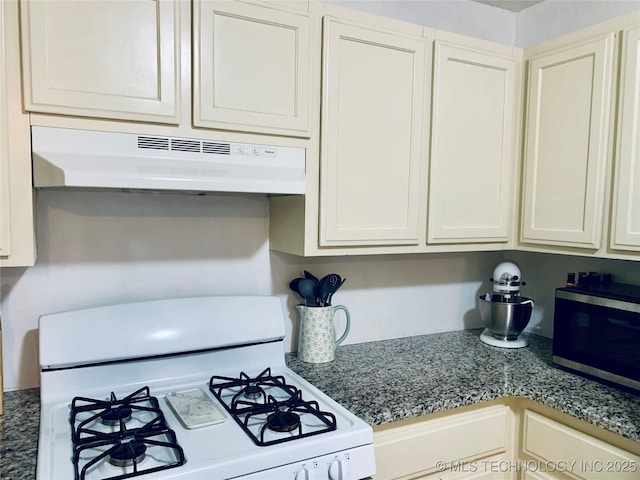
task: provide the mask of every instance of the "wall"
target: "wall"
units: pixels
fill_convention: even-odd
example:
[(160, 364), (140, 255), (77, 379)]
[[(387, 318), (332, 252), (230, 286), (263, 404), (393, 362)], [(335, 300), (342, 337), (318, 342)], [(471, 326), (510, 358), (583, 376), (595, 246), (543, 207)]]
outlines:
[(565, 285), (567, 272), (587, 272), (612, 273), (614, 282), (640, 284), (640, 263), (631, 261), (599, 259), (577, 256), (571, 256), (514, 251), (508, 253), (508, 258), (516, 262), (520, 268), (527, 285), (522, 288), (522, 294), (534, 299), (536, 306), (526, 331), (550, 337), (553, 332), (553, 321), (554, 289)]
[(476, 297), (490, 290), (488, 279), (497, 263), (507, 259), (518, 263), (528, 284), (522, 293), (535, 299), (536, 307), (528, 330), (550, 337), (552, 331), (553, 289), (564, 284), (567, 271), (596, 271), (613, 273), (617, 281), (640, 283), (640, 270), (634, 262), (519, 252), (506, 252), (321, 258), (307, 259), (268, 250), (268, 200), (262, 196), (203, 196), (103, 192), (39, 191), (37, 202), (39, 260), (33, 268), (6, 268), (1, 271), (3, 346), (6, 391), (38, 385), (37, 328), (40, 314), (109, 304), (179, 296), (218, 294), (273, 294), (281, 297), (286, 315), (286, 350), (295, 350), (297, 333), (295, 306), (300, 300), (288, 288), (289, 281), (308, 270), (320, 277), (333, 271), (348, 279), (334, 298), (334, 304), (345, 304), (353, 315), (351, 332), (345, 344), (477, 327), (481, 326)]
[[(345, 343), (354, 343), (478, 327), (482, 326), (477, 305), (476, 297), (487, 292), (490, 286), (488, 281), (496, 264), (502, 261), (503, 252), (414, 255), (389, 255), (358, 257), (340, 257), (332, 259), (305, 259), (272, 251), (271, 256), (272, 281), (275, 294), (281, 294), (286, 297), (286, 311), (291, 313), (300, 301), (287, 287), (290, 280), (303, 275), (305, 269), (319, 277), (328, 273), (337, 273), (348, 280), (333, 298), (333, 305), (343, 304), (348, 307), (352, 317), (351, 331)], [(297, 336), (297, 317), (291, 314), (286, 328), (292, 332), (288, 341), (289, 347), (294, 349)], [(339, 316), (338, 329), (344, 328)]]
[(502, 253), (360, 257), (344, 257), (333, 259), (307, 259), (268, 251), (268, 200), (261, 196), (183, 196), (168, 194), (130, 194), (114, 192), (39, 191), (37, 201), (38, 259), (35, 267), (3, 269), (1, 281), (2, 301), (1, 308), (4, 342), (5, 390), (33, 387), (38, 384), (37, 332), (39, 315), (100, 305), (179, 296), (218, 294), (279, 294), (288, 315), (286, 348), (291, 351), (295, 346), (297, 320), (294, 307), (299, 301), (288, 288), (289, 281), (307, 269), (319, 276), (333, 271), (348, 279), (333, 302), (346, 304), (352, 313), (352, 329), (346, 343), (352, 343), (480, 326), (479, 316), (475, 308), (475, 295), (484, 290), (494, 264), (502, 259)]
[(38, 384), (37, 337), (38, 318), (40, 314), (114, 303), (174, 296), (216, 294), (269, 294), (271, 289), (268, 256), (268, 204), (264, 197), (209, 197), (144, 194), (102, 193), (40, 191), (37, 200), (37, 234), (38, 258), (35, 267), (2, 269), (1, 277), (4, 377), (5, 389), (27, 388)]
[[(515, 45), (522, 48), (527, 48), (598, 23), (636, 11), (640, 11), (640, 0), (615, 0), (605, 1), (583, 0), (547, 0), (522, 11), (516, 16), (516, 38)], [(540, 28), (543, 24), (544, 28)]]
[(640, 0), (546, 0), (523, 10), (517, 13), (467, 0), (425, 0), (421, 1), (403, 0), (329, 0), (330, 3), (361, 10), (433, 28), (462, 34), (506, 45), (527, 48), (592, 25), (636, 11), (640, 11)]
[(431, 0), (423, 1), (401, 0), (329, 0), (329, 3), (360, 10), (429, 27), (466, 35), (511, 46), (515, 45), (516, 35), (516, 13), (467, 0)]

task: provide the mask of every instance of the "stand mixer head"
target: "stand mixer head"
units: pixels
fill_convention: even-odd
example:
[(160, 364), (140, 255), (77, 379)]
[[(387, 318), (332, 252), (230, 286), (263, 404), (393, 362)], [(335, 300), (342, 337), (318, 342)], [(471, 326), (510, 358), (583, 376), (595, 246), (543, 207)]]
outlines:
[(479, 297), (480, 314), (486, 327), (480, 337), (481, 341), (488, 344), (504, 348), (520, 348), (528, 345), (528, 340), (522, 334), (530, 319), (534, 304), (533, 299), (520, 296), (520, 287), (527, 284), (521, 280), (521, 272), (518, 266), (511, 262), (502, 262), (494, 269), (493, 276), (490, 281), (493, 285), (491, 294)]
[(509, 262), (503, 262), (496, 266), (493, 273), (493, 277), (489, 280), (493, 285), (493, 294), (490, 300), (498, 302), (518, 302), (520, 295), (520, 287), (527, 284), (521, 280), (522, 275), (519, 268), (515, 263)]

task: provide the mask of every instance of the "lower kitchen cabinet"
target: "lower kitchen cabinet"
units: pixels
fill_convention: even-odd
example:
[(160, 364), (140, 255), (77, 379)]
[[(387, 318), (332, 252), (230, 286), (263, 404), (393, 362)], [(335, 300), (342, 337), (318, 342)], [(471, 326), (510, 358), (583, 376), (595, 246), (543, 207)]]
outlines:
[(374, 442), (377, 466), (376, 480), (417, 480), (421, 479), (456, 480), (633, 480), (640, 478), (640, 444), (530, 400), (512, 397), (374, 427)]
[(433, 480), (508, 480), (512, 478), (512, 473), (508, 470), (508, 466), (514, 464), (503, 456), (499, 455), (498, 456), (485, 458), (468, 462), (460, 462), (452, 467), (449, 472), (445, 472), (442, 474), (433, 474), (427, 477)]
[(502, 459), (509, 458), (512, 452), (514, 429), (514, 416), (508, 405), (491, 405), (477, 409), (444, 416), (432, 416), (420, 417), (412, 421), (404, 422), (374, 429), (374, 442), (377, 466), (376, 480), (438, 478), (457, 479), (488, 478), (483, 468), (488, 464), (478, 461), (482, 459)]
[(528, 471), (524, 472), (522, 476), (522, 480), (555, 480), (558, 478), (546, 473)]
[(14, 0), (0, 1), (0, 92), (0, 267), (17, 266), (32, 266), (35, 260), (34, 215), (34, 203), (31, 174), (30, 133), (28, 115), (22, 112), (19, 43), (18, 1)]
[(615, 173), (613, 213), (611, 224), (611, 242), (609, 246), (613, 249), (640, 252), (640, 95), (640, 26), (623, 30), (623, 46), (620, 82), (619, 112), (619, 133)]
[(522, 449), (523, 461), (528, 465), (526, 457), (534, 458), (537, 462), (529, 464), (539, 466), (541, 470), (546, 470), (545, 475), (550, 478), (565, 478), (563, 474), (582, 480), (637, 480), (640, 476), (640, 456), (630, 453), (531, 410), (525, 409), (523, 415)]

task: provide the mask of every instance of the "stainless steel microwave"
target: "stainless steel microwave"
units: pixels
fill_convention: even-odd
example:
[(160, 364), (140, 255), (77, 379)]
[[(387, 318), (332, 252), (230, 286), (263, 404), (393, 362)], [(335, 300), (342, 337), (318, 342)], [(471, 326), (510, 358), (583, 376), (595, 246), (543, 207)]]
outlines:
[(553, 345), (553, 362), (570, 370), (592, 376), (640, 391), (640, 286), (614, 283), (609, 285), (586, 289), (570, 287), (556, 289), (555, 298)]

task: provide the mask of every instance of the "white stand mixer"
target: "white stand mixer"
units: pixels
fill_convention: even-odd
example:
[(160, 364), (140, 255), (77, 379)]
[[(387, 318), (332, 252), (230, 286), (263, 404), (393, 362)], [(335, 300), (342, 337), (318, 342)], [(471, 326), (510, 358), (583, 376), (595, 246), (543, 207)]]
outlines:
[(520, 348), (528, 346), (528, 340), (523, 331), (528, 323), (533, 309), (534, 303), (532, 299), (520, 296), (520, 287), (527, 284), (521, 280), (521, 273), (519, 267), (513, 262), (504, 262), (496, 266), (490, 281), (493, 285), (492, 294), (488, 294), (479, 297), (479, 304), (481, 316), (486, 327), (480, 336), (481, 341), (490, 345), (503, 348)]

